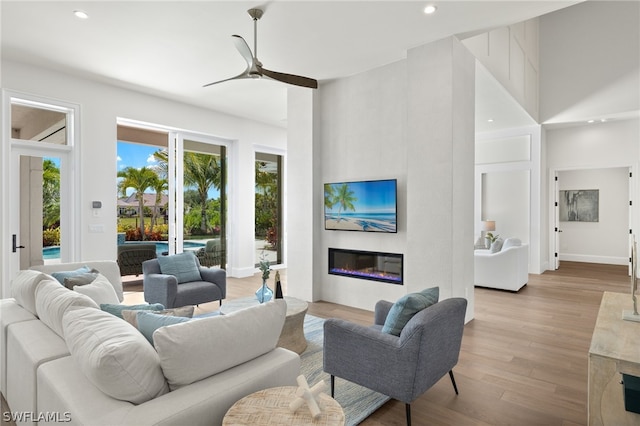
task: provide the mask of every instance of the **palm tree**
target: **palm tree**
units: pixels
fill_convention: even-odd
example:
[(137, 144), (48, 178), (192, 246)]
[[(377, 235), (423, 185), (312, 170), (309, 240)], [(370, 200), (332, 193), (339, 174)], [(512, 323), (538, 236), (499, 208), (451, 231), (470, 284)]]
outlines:
[(153, 187), (154, 183), (158, 180), (158, 176), (152, 169), (145, 167), (138, 169), (132, 167), (128, 167), (118, 172), (117, 176), (122, 179), (118, 184), (120, 191), (123, 196), (126, 196), (127, 189), (132, 188), (135, 192), (135, 196), (138, 201), (138, 206), (140, 221), (141, 240), (145, 240), (144, 214), (144, 193), (147, 188)]
[(349, 190), (349, 185), (345, 183), (339, 186), (335, 195), (333, 202), (335, 204), (339, 204), (338, 216), (337, 221), (340, 222), (340, 214), (342, 210), (350, 210), (354, 211), (355, 207), (352, 203), (358, 200), (354, 195), (353, 191)]
[(149, 186), (154, 190), (156, 194), (155, 203), (151, 220), (151, 229), (153, 230), (157, 222), (158, 214), (158, 210), (160, 206), (161, 201), (163, 192), (168, 189), (168, 183), (167, 179), (163, 179), (156, 175), (155, 181)]
[(49, 228), (56, 225), (60, 219), (60, 170), (52, 160), (48, 159), (44, 159), (43, 164), (43, 225)]
[(324, 187), (324, 203), (325, 207), (331, 210), (332, 209), (335, 202), (335, 195), (334, 186), (331, 184), (325, 184)]
[(185, 185), (195, 187), (200, 200), (201, 217), (200, 226), (201, 231), (206, 234), (209, 228), (207, 217), (207, 203), (209, 190), (213, 187), (220, 190), (220, 175), (221, 171), (220, 164), (220, 160), (214, 155), (189, 152), (185, 152), (184, 157), (184, 181)]

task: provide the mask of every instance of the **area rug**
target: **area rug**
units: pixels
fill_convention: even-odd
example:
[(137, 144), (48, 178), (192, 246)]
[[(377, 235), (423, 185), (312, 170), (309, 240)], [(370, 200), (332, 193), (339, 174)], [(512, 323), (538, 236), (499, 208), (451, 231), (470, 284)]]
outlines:
[[(343, 379), (335, 378), (335, 399), (343, 408), (345, 414), (347, 426), (357, 425), (365, 419), (391, 398)], [(301, 355), (301, 372), (306, 378), (311, 387), (323, 379), (327, 385), (326, 394), (330, 394), (330, 376), (323, 371), (323, 319), (306, 314), (304, 325), (304, 332), (309, 346)]]

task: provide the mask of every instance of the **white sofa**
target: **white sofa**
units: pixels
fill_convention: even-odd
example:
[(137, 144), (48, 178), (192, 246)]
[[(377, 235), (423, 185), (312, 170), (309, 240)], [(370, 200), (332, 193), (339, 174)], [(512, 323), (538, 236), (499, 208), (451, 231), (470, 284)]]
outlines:
[[(13, 414), (25, 413), (17, 424), (45, 424), (52, 423), (105, 425), (220, 424), (225, 413), (234, 402), (255, 391), (274, 386), (295, 385), (301, 361), (297, 354), (275, 346), (284, 322), (286, 307), (283, 301), (275, 301), (229, 315), (205, 318), (160, 328), (154, 332), (154, 346), (134, 327), (122, 319), (101, 310), (89, 297), (65, 288), (47, 274), (33, 270), (21, 272), (11, 284), (13, 298), (0, 300), (1, 345), (0, 356), (2, 392)], [(59, 270), (69, 270), (85, 264), (107, 274), (117, 282), (112, 285), (122, 298), (120, 277), (107, 272), (117, 263), (108, 261), (55, 266)]]
[(474, 282), (475, 286), (506, 290), (517, 292), (528, 282), (528, 271), (529, 253), (527, 244), (522, 244), (519, 239), (511, 238), (505, 240), (502, 249), (494, 253), (490, 250), (474, 250)]

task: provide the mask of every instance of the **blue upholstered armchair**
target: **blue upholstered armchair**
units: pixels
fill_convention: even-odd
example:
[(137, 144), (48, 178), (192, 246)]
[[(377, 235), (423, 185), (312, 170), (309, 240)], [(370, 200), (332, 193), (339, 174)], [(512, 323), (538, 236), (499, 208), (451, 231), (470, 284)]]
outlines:
[(149, 303), (161, 303), (167, 308), (179, 307), (189, 305), (196, 305), (217, 300), (222, 304), (222, 300), (226, 297), (226, 271), (218, 268), (207, 268), (201, 267), (197, 257), (191, 251), (171, 256), (164, 256), (146, 261), (142, 263), (143, 275), (143, 287), (145, 301)]
[(426, 391), (448, 373), (451, 379), (456, 395), (458, 392), (452, 370), (458, 361), (467, 303), (465, 298), (451, 298), (439, 302), (417, 313), (408, 321), (398, 336), (381, 332), (392, 303), (380, 300), (376, 305), (375, 310), (374, 326), (368, 327), (338, 319), (327, 319), (324, 324), (324, 371), (331, 375), (331, 394), (334, 395), (336, 376), (350, 381), (406, 403), (407, 426), (411, 424), (410, 403)]

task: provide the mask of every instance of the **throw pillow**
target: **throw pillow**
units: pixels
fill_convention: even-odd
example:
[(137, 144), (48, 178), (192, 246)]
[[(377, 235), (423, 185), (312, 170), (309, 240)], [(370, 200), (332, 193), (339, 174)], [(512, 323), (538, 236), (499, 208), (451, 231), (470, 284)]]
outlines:
[(160, 268), (162, 274), (175, 276), (177, 278), (178, 284), (186, 282), (199, 281), (202, 279), (200, 274), (196, 257), (194, 253), (190, 251), (168, 256), (160, 256), (158, 260)]
[(36, 308), (37, 314), (41, 321), (55, 332), (63, 338), (62, 320), (65, 313), (73, 307), (88, 307), (96, 309), (99, 307), (92, 299), (85, 295), (77, 293), (62, 286), (56, 280), (45, 280), (40, 282), (36, 290)]
[(381, 332), (399, 336), (404, 327), (415, 314), (424, 309), (438, 302), (439, 296), (439, 287), (429, 288), (417, 293), (411, 293), (404, 296), (394, 303), (389, 311)]
[(168, 392), (168, 387), (159, 364), (158, 355), (141, 334), (127, 323), (106, 312), (96, 309), (81, 308), (67, 312), (63, 319), (64, 336), (72, 358), (86, 377), (101, 391), (113, 398), (138, 404), (151, 400)]
[(93, 269), (92, 272), (85, 273), (73, 276), (65, 277), (63, 283), (64, 286), (69, 289), (73, 289), (76, 286), (80, 286), (89, 284), (93, 282), (97, 278), (99, 274), (97, 270)]
[(163, 305), (158, 303), (153, 304), (144, 304), (132, 305), (110, 304), (100, 304), (100, 309), (113, 315), (119, 318), (123, 319), (122, 312), (124, 310), (142, 310), (159, 311), (165, 309)]
[(118, 297), (112, 285), (107, 278), (100, 274), (97, 277), (91, 284), (81, 285), (77, 285), (73, 287), (73, 290), (89, 297), (98, 305), (105, 304), (116, 304), (119, 302)]
[[(186, 306), (177, 308), (161, 310), (157, 311), (149, 311), (155, 314), (179, 317), (192, 318), (194, 311), (194, 306)], [(132, 310), (122, 310), (121, 313), (124, 320), (128, 322), (136, 328), (138, 328), (137, 317), (137, 313), (140, 311)]]
[(59, 283), (64, 285), (65, 278), (71, 277), (79, 275), (86, 273), (92, 272), (91, 268), (85, 265), (75, 270), (71, 271), (62, 271), (52, 272), (51, 274)]
[(258, 357), (274, 349), (278, 341), (284, 323), (286, 311), (286, 303), (282, 298), (228, 314), (200, 319), (158, 329), (154, 334), (154, 345), (158, 353), (163, 372), (172, 391)]
[(492, 253), (496, 253), (500, 251), (501, 251), (504, 241), (502, 238), (498, 238), (491, 244), (490, 251)]
[(35, 294), (37, 286), (42, 280), (51, 278), (51, 277), (39, 271), (31, 270), (21, 270), (11, 282), (11, 296), (16, 299), (16, 302), (25, 309), (34, 315), (37, 315), (36, 308), (36, 299)]
[(153, 335), (156, 330), (163, 327), (190, 321), (190, 318), (173, 316), (171, 315), (161, 315), (147, 311), (138, 311), (136, 316), (137, 316), (138, 329), (147, 340), (153, 345), (154, 342)]

